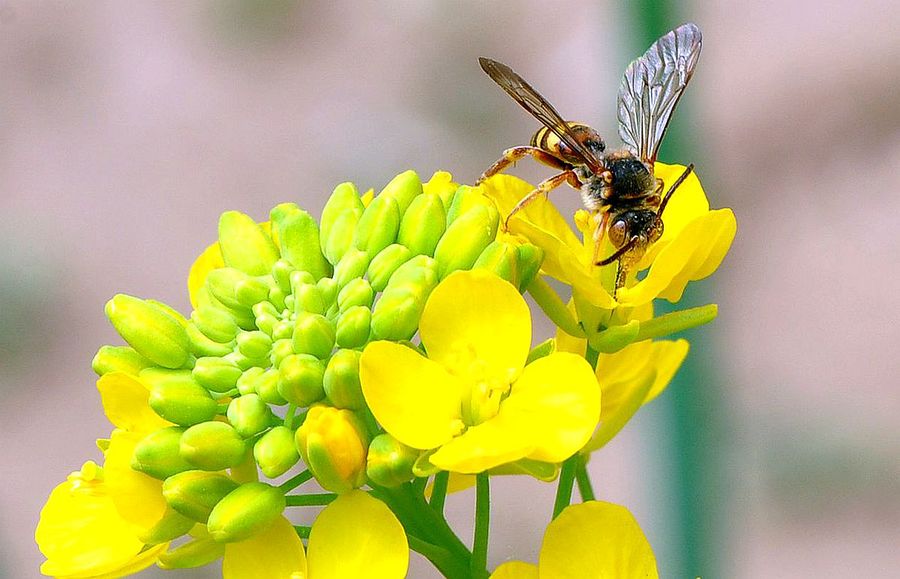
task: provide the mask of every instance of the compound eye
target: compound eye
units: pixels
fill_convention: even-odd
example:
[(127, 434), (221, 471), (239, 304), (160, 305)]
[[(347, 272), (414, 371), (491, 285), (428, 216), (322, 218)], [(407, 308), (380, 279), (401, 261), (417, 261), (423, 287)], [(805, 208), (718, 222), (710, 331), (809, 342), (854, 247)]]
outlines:
[(627, 238), (628, 228), (626, 221), (623, 219), (616, 219), (611, 225), (608, 232), (610, 240), (614, 247), (619, 248), (623, 246)]

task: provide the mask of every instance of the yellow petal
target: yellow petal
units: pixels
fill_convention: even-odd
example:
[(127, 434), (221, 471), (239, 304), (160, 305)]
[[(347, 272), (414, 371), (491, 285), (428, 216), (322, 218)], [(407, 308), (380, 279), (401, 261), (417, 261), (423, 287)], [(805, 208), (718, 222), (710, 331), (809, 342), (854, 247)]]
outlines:
[(707, 239), (706, 245), (692, 254), (691, 260), (676, 278), (660, 293), (660, 297), (664, 298), (674, 303), (680, 299), (686, 285), (691, 281), (696, 281), (709, 276), (718, 268), (728, 251), (735, 236), (737, 227), (735, 217), (730, 209), (722, 209), (711, 212), (705, 216), (706, 223), (704, 227)]
[(429, 457), (431, 463), (443, 470), (467, 474), (474, 474), (526, 457), (535, 447), (538, 434), (523, 421), (505, 417), (502, 413), (476, 426), (467, 429), (464, 433), (445, 444), (437, 451)]
[[(527, 358), (531, 343), (531, 317), (527, 304), (516, 289), (511, 284), (484, 270), (454, 272), (442, 281), (431, 293), (420, 320), (419, 332), (430, 359), (440, 364), (452, 373), (464, 376), (475, 370), (508, 383), (520, 372)], [(478, 368), (471, 368), (477, 362)]]
[(549, 462), (559, 462), (571, 456), (587, 442), (597, 425), (600, 415), (601, 393), (592, 369), (583, 358), (570, 353), (558, 352), (539, 359), (528, 365), (520, 378), (513, 384), (509, 397), (500, 405), (500, 415), (531, 431), (534, 437), (534, 448), (526, 457), (535, 460)]
[(629, 578), (659, 578), (651, 547), (633, 516), (624, 507), (599, 501), (590, 501), (567, 507), (548, 527), (544, 537), (539, 560), (540, 579)]
[(140, 380), (122, 372), (111, 372), (101, 377), (97, 382), (97, 387), (100, 393), (105, 414), (112, 424), (118, 428), (132, 432), (147, 433), (173, 425), (159, 416), (149, 407), (149, 390)]
[(449, 206), (450, 201), (453, 195), (459, 187), (458, 183), (453, 182), (452, 176), (449, 172), (441, 171), (436, 171), (428, 182), (422, 184), (424, 194), (434, 194), (440, 197), (445, 207)]
[(409, 550), (406, 536), (402, 526), (387, 506), (363, 491), (353, 491), (343, 494), (321, 512), (313, 525), (308, 544), (309, 579), (356, 579), (362, 577), (373, 579), (389, 579), (406, 577), (409, 559)]
[(438, 364), (420, 355), (408, 347), (385, 341), (379, 341), (368, 344), (360, 359), (360, 381), (366, 401), (377, 421), (392, 435), (407, 446), (419, 449), (436, 448), (451, 439), (461, 429), (461, 395), (464, 385), (459, 379), (451, 375)]
[(109, 447), (105, 455), (104, 470), (106, 484), (111, 498), (119, 511), (121, 517), (134, 525), (141, 530), (148, 530), (158, 523), (166, 512), (166, 502), (162, 494), (162, 482), (131, 468), (131, 462), (136, 444), (143, 438), (143, 434), (137, 434), (115, 429), (111, 436)]
[(490, 579), (539, 579), (538, 566), (520, 561), (509, 561), (497, 567), (490, 576)]
[(194, 262), (191, 266), (188, 277), (188, 287), (190, 300), (193, 307), (197, 308), (197, 293), (203, 286), (210, 271), (224, 267), (224, 262), (218, 242), (215, 242), (206, 248)]
[(644, 401), (646, 403), (658, 396), (666, 387), (682, 364), (689, 350), (689, 343), (683, 339), (673, 341), (665, 340), (652, 341), (647, 340), (633, 344), (613, 354), (601, 354), (598, 359), (597, 376), (603, 395), (602, 415), (604, 419), (616, 411), (623, 400), (627, 399), (634, 388), (638, 387), (643, 375), (648, 371), (653, 370), (656, 376)]
[(223, 579), (257, 579), (307, 577), (307, 561), (302, 542), (292, 526), (291, 522), (282, 516), (277, 519), (265, 530), (244, 541), (226, 544), (222, 570)]
[[(651, 264), (660, 250), (679, 235), (685, 226), (696, 218), (709, 212), (709, 203), (696, 172), (689, 175), (672, 196), (663, 214), (664, 228), (663, 236), (651, 246), (639, 265), (639, 269), (644, 269)], [(668, 191), (669, 186), (683, 173), (685, 166), (676, 164), (670, 165), (657, 162), (654, 169), (656, 176), (664, 181), (664, 192)]]

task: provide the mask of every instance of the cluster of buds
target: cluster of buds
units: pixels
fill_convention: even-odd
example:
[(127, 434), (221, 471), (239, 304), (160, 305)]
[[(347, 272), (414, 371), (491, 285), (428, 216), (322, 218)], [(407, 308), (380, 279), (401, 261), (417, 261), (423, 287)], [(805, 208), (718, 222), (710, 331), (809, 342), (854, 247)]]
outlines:
[(241, 212), (226, 212), (220, 219), (218, 244), (207, 251), (211, 264), (191, 275), (198, 282), (191, 293), (195, 309), (188, 318), (163, 303), (119, 294), (107, 303), (106, 315), (128, 346), (103, 346), (92, 363), (98, 375), (121, 372), (138, 379), (149, 390), (149, 407), (171, 425), (147, 434), (135, 446), (131, 468), (161, 481), (165, 499), (172, 512), (152, 541), (161, 542), (181, 535), (195, 523), (205, 523), (212, 539), (219, 543), (243, 540), (268, 524), (285, 509), (284, 492), (277, 486), (234, 474), (253, 464), (270, 480), (288, 474), (301, 460), (324, 489), (340, 493), (371, 482), (390, 487), (412, 479), (417, 453), (380, 430), (367, 407), (359, 382), (360, 351), (372, 340), (409, 342), (415, 335), (426, 300), (438, 282), (455, 270), (485, 268), (524, 291), (540, 270), (543, 252), (532, 244), (497, 239), (499, 213), (493, 204), (472, 188), (451, 183), (449, 175), (440, 173), (424, 186), (413, 171), (399, 174), (379, 195), (360, 195), (352, 183), (339, 184), (324, 208), (321, 223), (294, 204), (280, 204), (271, 211), (271, 222), (260, 224)]

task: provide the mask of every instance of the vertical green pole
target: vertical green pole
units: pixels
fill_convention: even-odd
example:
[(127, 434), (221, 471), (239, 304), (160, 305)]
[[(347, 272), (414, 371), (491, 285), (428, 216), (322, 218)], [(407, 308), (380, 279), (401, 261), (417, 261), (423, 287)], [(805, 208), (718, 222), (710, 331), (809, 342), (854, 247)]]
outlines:
[[(670, 481), (678, 502), (672, 520), (676, 523), (683, 569), (660, 568), (663, 576), (680, 577), (722, 577), (718, 556), (722, 533), (721, 514), (724, 475), (720, 457), (725, 453), (723, 419), (726, 409), (710, 362), (715, 358), (714, 345), (704, 332), (693, 332), (686, 336), (692, 343), (691, 353), (665, 394), (657, 401), (672, 431), (666, 433), (672, 462), (664, 466), (672, 470), (665, 480)], [(676, 11), (676, 3), (669, 0), (641, 0), (625, 3), (633, 19), (636, 41), (629, 47), (636, 58), (659, 37), (689, 19)], [(661, 149), (660, 160), (685, 164), (696, 160), (691, 156), (696, 149), (678, 128), (691, 125), (685, 117), (685, 102), (690, 102), (690, 87), (688, 93), (674, 119)], [(703, 292), (693, 287), (679, 305), (679, 309), (705, 303)], [(666, 301), (657, 308), (659, 315), (671, 311)]]

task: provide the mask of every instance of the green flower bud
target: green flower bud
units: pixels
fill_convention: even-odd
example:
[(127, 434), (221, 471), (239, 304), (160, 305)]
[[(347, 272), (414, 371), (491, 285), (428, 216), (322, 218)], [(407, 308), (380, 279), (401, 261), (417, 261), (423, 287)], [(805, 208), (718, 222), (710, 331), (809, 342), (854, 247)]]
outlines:
[(277, 248), (272, 240), (254, 220), (245, 214), (235, 211), (227, 211), (220, 216), (218, 229), (219, 233), (219, 242), (223, 260), (226, 266), (236, 268), (250, 275), (263, 275), (269, 272), (280, 256)]
[(238, 379), (236, 383), (236, 386), (241, 396), (245, 396), (253, 393), (257, 393), (257, 383), (265, 371), (265, 369), (258, 367), (253, 367), (244, 371)]
[(272, 338), (276, 341), (284, 339), (288, 339), (292, 338), (294, 327), (293, 321), (288, 320), (282, 320), (277, 322), (273, 328)]
[(334, 278), (323, 278), (318, 281), (316, 285), (321, 295), (326, 308), (326, 309), (335, 303), (338, 290), (339, 290), (339, 286)]
[(365, 472), (368, 438), (363, 424), (352, 411), (323, 406), (315, 406), (310, 409), (304, 422), (295, 435), (295, 443), (304, 461), (324, 489), (334, 492), (341, 493), (361, 486), (366, 482)]
[(377, 292), (383, 291), (392, 275), (400, 266), (411, 258), (413, 254), (406, 246), (398, 244), (392, 244), (377, 254), (370, 263), (367, 270), (366, 275), (372, 288)]
[(180, 439), (184, 429), (180, 427), (168, 427), (150, 433), (137, 443), (132, 458), (132, 468), (154, 478), (162, 480), (181, 472), (193, 469), (192, 465), (182, 458), (179, 452)]
[(225, 474), (198, 470), (191, 470), (177, 474), (166, 479), (163, 484), (162, 491), (167, 504), (179, 513), (197, 522), (205, 523), (209, 517), (215, 505), (240, 485)]
[(324, 373), (324, 389), (329, 401), (338, 408), (358, 410), (365, 408), (366, 404), (362, 393), (359, 376), (359, 361), (361, 353), (357, 351), (344, 349), (336, 352), (329, 361)]
[(403, 265), (395, 272), (376, 305), (372, 317), (372, 335), (374, 339), (384, 339), (398, 341), (411, 339), (417, 330), (419, 321), (429, 295), (438, 282), (435, 260), (426, 256), (418, 256)]
[(263, 312), (262, 314), (256, 316), (256, 324), (258, 328), (271, 338), (273, 334), (275, 325), (280, 320), (276, 317)]
[(173, 423), (183, 426), (189, 426), (210, 420), (217, 414), (217, 404), (206, 389), (195, 381), (189, 372), (174, 372), (167, 379), (154, 379), (150, 390), (149, 405), (159, 416)]
[(356, 248), (367, 252), (371, 255), (375, 255), (396, 240), (399, 228), (401, 214), (397, 200), (391, 197), (377, 196), (365, 210), (357, 225), (353, 243)]
[(272, 343), (272, 339), (264, 332), (257, 330), (256, 331), (244, 332), (237, 335), (237, 347), (240, 353), (254, 360), (268, 359), (271, 351)]
[(191, 319), (200, 331), (207, 337), (216, 342), (225, 344), (231, 342), (236, 336), (240, 329), (234, 319), (226, 310), (208, 305), (201, 305), (191, 313)]
[(192, 373), (194, 380), (211, 391), (219, 393), (225, 393), (235, 388), (237, 381), (242, 374), (242, 369), (228, 357), (203, 357), (196, 360)]
[(518, 258), (519, 281), (518, 288), (520, 292), (524, 292), (539, 273), (544, 257), (544, 253), (541, 248), (528, 243), (517, 246)]
[(418, 175), (413, 170), (407, 170), (393, 178), (382, 190), (377, 197), (388, 197), (394, 199), (397, 203), (401, 216), (405, 213), (413, 200), (423, 192), (422, 184)]
[(235, 466), (244, 459), (247, 448), (245, 442), (232, 426), (224, 422), (210, 421), (191, 426), (182, 434), (179, 447), (180, 456), (198, 469), (210, 471), (217, 471)]
[(341, 260), (335, 268), (334, 279), (338, 288), (342, 288), (352, 280), (360, 278), (365, 274), (370, 261), (368, 252), (351, 248), (346, 252)]
[(183, 326), (159, 306), (129, 295), (118, 294), (106, 303), (105, 311), (108, 318), (116, 330), (128, 344), (142, 356), (156, 364), (168, 368), (177, 368), (187, 364), (190, 354), (190, 341)]
[(191, 345), (191, 352), (198, 357), (216, 357), (223, 356), (231, 352), (234, 345), (233, 343), (221, 343), (214, 341), (201, 332), (195, 323), (191, 322), (184, 328), (187, 334)]
[(297, 268), (308, 272), (318, 279), (331, 274), (331, 266), (326, 260), (321, 250), (318, 225), (315, 220), (310, 214), (291, 203), (286, 203), (277, 206), (271, 211), (270, 215), (280, 243), (282, 256)]
[(495, 207), (478, 204), (472, 207), (452, 222), (438, 244), (434, 254), (435, 259), (438, 263), (438, 273), (442, 279), (453, 271), (461, 269), (470, 269), (480, 254), (495, 238), (499, 221), (499, 215)]
[(321, 220), (321, 233), (320, 238), (322, 251), (324, 255), (331, 264), (337, 264), (341, 259), (346, 251), (351, 247), (356, 226), (365, 209), (355, 186), (351, 183), (343, 183), (337, 186), (323, 209)]
[(356, 348), (361, 347), (368, 342), (370, 331), (372, 314), (370, 308), (360, 305), (348, 308), (340, 317), (337, 322), (336, 329), (335, 341), (338, 346), (342, 348)]
[(273, 344), (270, 360), (273, 367), (278, 368), (286, 357), (294, 354), (292, 338), (288, 337), (288, 338), (276, 340)]
[(290, 275), (296, 268), (284, 259), (279, 259), (272, 267), (271, 273), (277, 285), (285, 295), (291, 293)]
[(534, 347), (529, 353), (526, 361), (526, 365), (536, 360), (547, 356), (557, 351), (556, 342), (556, 338), (550, 338)]
[(297, 314), (292, 338), (294, 352), (299, 353), (310, 354), (322, 359), (328, 358), (334, 346), (335, 336), (335, 326), (321, 315), (307, 313)]
[(283, 291), (277, 284), (269, 288), (269, 296), (268, 301), (275, 307), (277, 311), (281, 311), (287, 307), (287, 298), (290, 297), (289, 292)]
[(299, 284), (294, 291), (294, 303), (292, 308), (295, 313), (307, 312), (317, 314), (323, 314), (327, 311), (327, 307), (323, 298), (322, 294), (317, 285), (308, 284)]
[(402, 218), (397, 242), (409, 248), (413, 255), (433, 255), (438, 243), (446, 228), (446, 217), (444, 207), (439, 197), (435, 194), (426, 194), (415, 198)]
[(208, 520), (208, 531), (216, 541), (224, 543), (244, 540), (264, 529), (284, 511), (286, 504), (284, 494), (277, 488), (261, 482), (248, 482), (237, 488), (220, 501), (213, 509)]
[(161, 519), (151, 528), (138, 535), (141, 542), (148, 545), (154, 545), (174, 540), (186, 534), (193, 528), (197, 522), (179, 513), (170, 507), (167, 507), (166, 511)]
[(280, 375), (277, 369), (272, 368), (263, 371), (255, 381), (255, 390), (263, 401), (268, 404), (279, 406), (287, 404), (287, 400), (280, 394), (279, 389)]
[(389, 434), (383, 433), (374, 438), (368, 448), (366, 473), (369, 479), (382, 486), (389, 487), (396, 487), (415, 478), (412, 469), (420, 453), (416, 450), (403, 444)]
[(251, 367), (259, 365), (260, 360), (250, 359), (239, 351), (236, 350), (222, 357), (223, 360), (237, 366), (242, 371), (249, 369)]
[(157, 566), (165, 570), (195, 568), (204, 566), (222, 558), (225, 553), (225, 545), (217, 542), (210, 537), (205, 537), (200, 539), (194, 539), (161, 553), (157, 562)]
[(240, 280), (235, 284), (234, 294), (237, 301), (244, 307), (251, 307), (268, 299), (270, 287), (263, 279), (248, 277), (248, 278)]
[(251, 279), (247, 274), (235, 268), (226, 267), (215, 269), (209, 272), (206, 279), (206, 286), (209, 290), (212, 296), (221, 304), (230, 310), (244, 314), (250, 311), (248, 306), (241, 302), (237, 296), (237, 289), (238, 285)]
[(134, 376), (144, 369), (154, 364), (136, 352), (133, 348), (126, 346), (115, 346), (105, 345), (100, 348), (92, 360), (92, 369), (100, 376), (112, 372), (122, 372)]
[(475, 206), (489, 206), (493, 207), (493, 203), (486, 198), (479, 190), (470, 186), (462, 185), (454, 193), (447, 211), (447, 223), (448, 227), (452, 223), (459, 217), (467, 213)]
[(352, 307), (359, 306), (370, 307), (374, 300), (374, 291), (367, 280), (360, 278), (349, 281), (338, 293), (337, 300), (339, 311), (343, 312)]
[(490, 243), (479, 256), (473, 265), (473, 269), (484, 269), (493, 273), (497, 276), (517, 286), (517, 260), (518, 254), (516, 248), (510, 244), (502, 241), (495, 240)]
[(325, 366), (323, 362), (314, 356), (306, 354), (295, 354), (285, 357), (279, 368), (280, 379), (278, 386), (278, 393), (287, 401), (300, 407), (306, 407), (321, 399), (326, 395), (322, 384), (325, 371)]
[(266, 477), (273, 479), (285, 473), (299, 461), (299, 455), (294, 442), (294, 434), (292, 430), (284, 426), (276, 426), (264, 434), (256, 443), (254, 447), (254, 459)]
[(257, 394), (251, 393), (233, 399), (229, 404), (227, 411), (227, 418), (237, 433), (244, 438), (250, 438), (262, 432), (268, 428), (274, 415), (267, 404), (261, 400)]

